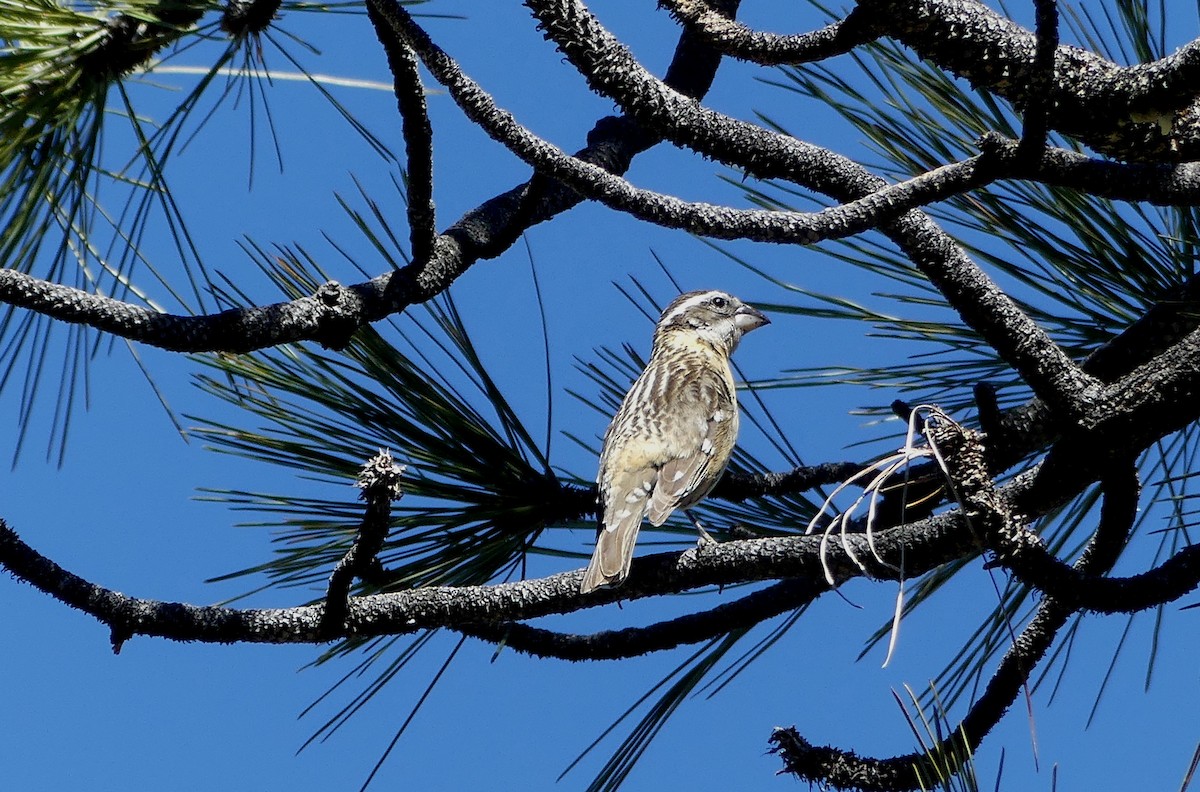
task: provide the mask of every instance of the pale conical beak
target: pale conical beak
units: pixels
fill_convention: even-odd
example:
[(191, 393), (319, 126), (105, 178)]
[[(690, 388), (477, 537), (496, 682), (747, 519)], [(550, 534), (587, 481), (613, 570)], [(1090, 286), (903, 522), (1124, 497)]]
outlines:
[(738, 308), (734, 314), (734, 323), (743, 334), (763, 326), (771, 322), (762, 312), (749, 305), (743, 304)]

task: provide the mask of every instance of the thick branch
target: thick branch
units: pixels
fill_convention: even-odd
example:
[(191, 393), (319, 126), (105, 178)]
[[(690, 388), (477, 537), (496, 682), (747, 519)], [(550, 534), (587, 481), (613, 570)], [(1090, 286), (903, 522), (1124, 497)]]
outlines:
[(1014, 577), (1075, 610), (1084, 610), (1107, 614), (1136, 612), (1177, 600), (1200, 586), (1200, 545), (1192, 545), (1184, 548), (1157, 567), (1134, 576), (1117, 578), (1088, 575), (1054, 557), (1035, 536), (1029, 535), (1024, 541), (1004, 543), (997, 547), (996, 564), (1010, 570)]
[[(1090, 354), (1082, 363), (1083, 369), (1104, 383), (1111, 383), (1149, 361), (1178, 342), (1200, 326), (1200, 275), (1196, 275), (1160, 295), (1145, 313), (1123, 331)], [(1035, 398), (1026, 404), (1007, 410), (987, 427), (989, 460), (993, 474), (998, 474), (1036, 450), (1045, 449), (1058, 439), (1063, 427), (1053, 420), (1044, 404)]]
[[(648, 73), (578, 0), (525, 0), (547, 33), (595, 90), (619, 103), (623, 110), (671, 141), (760, 175), (776, 175), (844, 200), (858, 200), (883, 188), (883, 181), (845, 157), (712, 111), (680, 97)], [(1094, 394), (1095, 385), (1035, 323), (927, 216), (911, 211), (881, 229), (898, 244), (960, 315), (1055, 409), (1070, 418), (1077, 418)]]
[[(1113, 441), (1113, 447), (1107, 454), (1118, 457), (1133, 449), (1143, 449), (1154, 440), (1185, 427), (1200, 417), (1200, 339), (1200, 329), (1196, 329), (1162, 352), (1103, 390), (1099, 396), (1096, 409), (1081, 425), (1087, 434), (1076, 441), (1086, 443), (1103, 437)], [(1124, 443), (1115, 442), (1122, 432), (1126, 433)], [(1075, 442), (1077, 438), (1067, 438), (1067, 443)]]
[(753, 30), (719, 12), (707, 0), (660, 0), (660, 5), (666, 7), (672, 15), (716, 50), (732, 57), (765, 65), (789, 63), (794, 64), (820, 60), (850, 51), (855, 47), (878, 38), (884, 31), (865, 13), (855, 8), (845, 19), (812, 32), (794, 35), (781, 35)]
[[(703, 0), (664, 0), (671, 13), (728, 55), (764, 64), (798, 63), (831, 56), (883, 34), (895, 38), (935, 64), (1026, 109), (1044, 98), (1050, 127), (1080, 138), (1094, 148), (1123, 158), (1180, 161), (1196, 159), (1200, 142), (1195, 85), (1200, 74), (1200, 43), (1195, 41), (1174, 54), (1153, 63), (1122, 67), (1096, 54), (1042, 38), (975, 0), (862, 0), (845, 20), (801, 36), (782, 36), (753, 30), (726, 18)], [(1056, 78), (1047, 84), (1038, 76), (1052, 66)], [(1038, 5), (1044, 20), (1049, 4)]]
[(433, 194), (433, 168), (432, 129), (426, 108), (424, 88), (421, 82), (416, 59), (410, 49), (401, 45), (392, 37), (383, 34), (383, 22), (375, 6), (367, 3), (368, 15), (387, 56), (389, 66), (394, 78), (394, 91), (402, 121), (402, 130), (406, 146), (406, 172), (407, 208), (412, 258), (420, 263), (432, 257), (437, 236)]
[(812, 579), (794, 579), (779, 582), (732, 602), (723, 604), (709, 610), (689, 614), (643, 627), (633, 627), (584, 635), (566, 634), (518, 623), (477, 624), (454, 628), (460, 632), (529, 655), (574, 661), (622, 659), (672, 649), (682, 645), (700, 643), (741, 628), (753, 626), (773, 617), (804, 606), (829, 589), (824, 582)]
[[(0, 270), (0, 302), (32, 310), (63, 321), (87, 325), (128, 339), (174, 351), (193, 352), (216, 351), (245, 352), (303, 340), (316, 340), (330, 346), (343, 346), (355, 329), (438, 295), (478, 260), (496, 257), (509, 248), (525, 230), (577, 205), (583, 199), (569, 188), (535, 179), (489, 200), (464, 215), (436, 239), (431, 259), (350, 287), (328, 283), (315, 298), (228, 311), (208, 316), (183, 316), (164, 314), (109, 298), (54, 284), (11, 270)], [(588, 137), (588, 146), (575, 156), (619, 174), (628, 168), (633, 157), (661, 140), (628, 118), (601, 118)], [(686, 96), (699, 98), (708, 91), (721, 58), (691, 35), (683, 35), (663, 81)], [(737, 6), (736, 0), (727, 0), (722, 7), (730, 14)]]
[[(1152, 63), (1122, 67), (1094, 53), (1061, 44), (1040, 52), (1038, 36), (974, 0), (862, 0), (845, 21), (803, 36), (774, 36), (723, 19), (701, 0), (672, 0), (668, 5), (676, 16), (733, 56), (765, 64), (798, 63), (842, 52), (840, 37), (851, 32), (840, 29), (856, 18), (870, 19), (870, 26), (853, 27), (851, 35), (865, 39), (888, 35), (913, 49), (919, 56), (971, 82), (975, 87), (992, 91), (1028, 112), (1037, 102), (1046, 102), (1046, 126), (1083, 141), (1097, 151), (1128, 161), (1191, 161), (1200, 158), (1200, 107), (1195, 88), (1200, 71), (1200, 42), (1193, 42), (1172, 55)], [(1052, 61), (1055, 79), (1044, 85), (1039, 77)]]
[[(825, 587), (820, 536), (741, 540), (675, 553), (662, 553), (637, 558), (623, 588), (601, 590), (582, 600), (577, 593), (582, 571), (494, 586), (434, 587), (350, 599), (343, 629), (334, 636), (322, 629), (323, 605), (276, 609), (240, 609), (211, 606), (203, 607), (135, 598), (94, 584), (66, 571), (28, 546), (5, 524), (0, 521), (0, 563), (13, 574), (68, 605), (84, 611), (112, 629), (116, 644), (135, 634), (185, 641), (276, 643), (320, 643), (336, 637), (392, 635), (439, 627), (456, 628), (485, 621), (518, 621), (625, 600), (676, 593), (699, 587), (791, 578), (807, 579), (812, 586)], [(941, 564), (978, 552), (972, 538), (954, 514), (927, 519), (876, 536), (874, 546), (886, 564), (870, 562), (865, 573), (836, 541), (824, 549), (825, 560), (837, 584), (867, 574), (880, 578), (893, 578), (902, 554), (909, 574), (920, 574)], [(845, 539), (859, 559), (872, 557), (864, 535)]]
[[(1200, 76), (1200, 42), (1193, 42), (1174, 54), (1154, 63), (1123, 67), (1076, 47), (1061, 45), (1055, 50), (1054, 77), (1047, 100), (1049, 126), (1113, 157), (1141, 161), (1188, 161), (1200, 158), (1200, 108), (1195, 87)], [(859, 0), (859, 8), (880, 19), (888, 34), (914, 50), (921, 57), (970, 81), (973, 86), (993, 91), (1019, 107), (1027, 107), (1037, 94), (1037, 43), (1035, 34), (974, 0)]]
[[(939, 767), (956, 766), (972, 754), (1006, 712), (1074, 609), (1053, 599), (1047, 599), (1005, 654), (980, 698), (972, 706), (958, 728), (949, 732), (954, 736), (935, 745), (929, 754), (917, 752), (885, 759), (865, 758), (839, 748), (813, 746), (793, 728), (777, 728), (770, 737), (772, 748), (784, 761), (785, 771), (809, 781), (845, 789), (861, 789), (876, 792), (896, 792), (926, 788), (922, 778), (933, 778), (931, 753)], [(1135, 468), (1127, 463), (1105, 477), (1105, 496), (1099, 527), (1074, 569), (1080, 574), (1102, 575), (1115, 563), (1120, 548), (1136, 513), (1138, 485)]]

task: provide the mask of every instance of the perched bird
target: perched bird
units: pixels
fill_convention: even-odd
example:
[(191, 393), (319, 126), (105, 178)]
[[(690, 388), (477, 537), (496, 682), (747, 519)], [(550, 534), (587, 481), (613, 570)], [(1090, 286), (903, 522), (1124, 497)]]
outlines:
[(622, 582), (629, 572), (635, 541), (645, 515), (653, 525), (659, 526), (677, 509), (687, 509), (707, 496), (720, 478), (730, 458), (738, 432), (739, 418), (730, 357), (743, 335), (770, 321), (759, 311), (727, 293), (717, 290), (682, 293), (666, 308), (656, 326), (650, 360), (625, 397), (605, 434), (598, 476), (600, 515), (597, 545), (581, 584), (581, 593)]

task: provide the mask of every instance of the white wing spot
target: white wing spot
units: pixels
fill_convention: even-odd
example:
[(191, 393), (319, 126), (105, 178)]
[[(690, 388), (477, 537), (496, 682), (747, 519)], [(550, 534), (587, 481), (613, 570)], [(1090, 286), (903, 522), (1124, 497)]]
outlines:
[(639, 501), (643, 497), (643, 493), (640, 489), (630, 492), (625, 498), (625, 503), (631, 504)]
[(672, 481), (676, 482), (684, 478), (686, 471), (680, 470), (674, 474)]
[(707, 455), (712, 453), (713, 449), (713, 445), (711, 439), (705, 438), (701, 445), (701, 452)]
[(630, 516), (633, 512), (627, 508), (619, 512), (614, 515), (618, 520), (622, 520)]

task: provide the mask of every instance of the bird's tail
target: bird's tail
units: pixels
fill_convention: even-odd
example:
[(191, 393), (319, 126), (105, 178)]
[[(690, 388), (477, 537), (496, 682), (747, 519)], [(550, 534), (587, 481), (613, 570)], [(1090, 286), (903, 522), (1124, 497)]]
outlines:
[(636, 538), (640, 528), (644, 512), (644, 506), (642, 510), (635, 509), (625, 518), (610, 526), (602, 527), (598, 534), (596, 546), (582, 582), (580, 592), (585, 594), (599, 587), (618, 585), (626, 579), (630, 569)]

